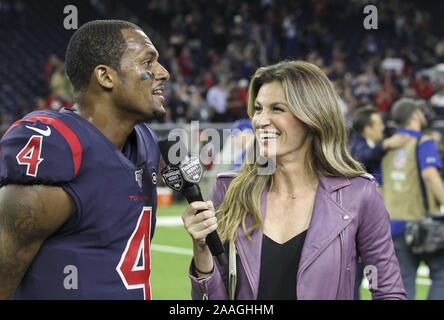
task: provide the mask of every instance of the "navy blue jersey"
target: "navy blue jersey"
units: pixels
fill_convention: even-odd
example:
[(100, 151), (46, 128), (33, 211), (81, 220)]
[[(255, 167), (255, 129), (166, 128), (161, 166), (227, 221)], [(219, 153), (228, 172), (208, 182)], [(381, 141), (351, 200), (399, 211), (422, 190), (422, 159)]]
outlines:
[(156, 136), (146, 124), (138, 124), (128, 139), (123, 152), (119, 150), (92, 124), (69, 109), (58, 112), (44, 111), (33, 112), (11, 126), (0, 142), (0, 185), (11, 184), (41, 184), (59, 186), (69, 193), (77, 207), (77, 212), (53, 234), (45, 240), (14, 295), (16, 299), (150, 299), (150, 242), (154, 232), (157, 201), (156, 176), (160, 157)]

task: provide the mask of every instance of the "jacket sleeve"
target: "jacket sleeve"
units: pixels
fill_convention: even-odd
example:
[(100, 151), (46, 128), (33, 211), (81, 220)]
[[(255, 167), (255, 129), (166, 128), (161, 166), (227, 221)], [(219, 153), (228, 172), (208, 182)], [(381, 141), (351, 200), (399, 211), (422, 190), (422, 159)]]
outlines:
[(382, 198), (376, 188), (376, 183), (373, 181), (367, 184), (360, 215), (359, 227), (357, 236), (358, 248), (367, 271), (367, 277), (371, 279), (371, 290), (373, 300), (394, 299), (406, 299), (406, 294), (402, 280), (398, 261), (395, 253), (390, 229), (389, 214), (386, 209)]
[(228, 292), (224, 284), (222, 272), (226, 274), (227, 270), (222, 270), (214, 258), (214, 270), (213, 274), (209, 277), (205, 278), (198, 278), (193, 275), (192, 263), (189, 268), (189, 276), (191, 280), (191, 296), (193, 300), (203, 300), (207, 299), (212, 300), (228, 300)]
[[(228, 276), (228, 265), (221, 268), (216, 259), (214, 259), (214, 271), (211, 276), (204, 278), (196, 278), (193, 273), (192, 262), (189, 268), (189, 276), (191, 280), (191, 296), (193, 300), (201, 299), (220, 300), (228, 300), (228, 291), (225, 285), (228, 281), (227, 274)], [(216, 181), (209, 194), (209, 200), (213, 201), (214, 207), (217, 209), (223, 200), (224, 196), (233, 177), (233, 174), (219, 174)], [(228, 255), (227, 260), (228, 262)]]

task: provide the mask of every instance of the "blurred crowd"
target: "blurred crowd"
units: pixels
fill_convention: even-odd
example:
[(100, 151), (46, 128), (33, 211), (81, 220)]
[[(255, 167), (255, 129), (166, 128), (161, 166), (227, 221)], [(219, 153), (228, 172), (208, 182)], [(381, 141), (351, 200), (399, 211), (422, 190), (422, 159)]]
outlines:
[[(248, 117), (246, 110), (249, 79), (258, 67), (277, 62), (284, 59), (303, 59), (319, 65), (334, 83), (340, 95), (342, 110), (349, 121), (355, 109), (365, 105), (374, 105), (385, 115), (395, 101), (402, 96), (423, 99), (432, 117), (440, 117), (444, 108), (444, 86), (423, 71), (444, 62), (444, 24), (433, 7), (425, 7), (416, 1), (303, 0), (299, 1), (269, 0), (243, 0), (239, 1), (215, 0), (210, 2), (202, 0), (159, 0), (141, 1), (135, 0), (124, 4), (135, 14), (128, 20), (148, 24), (161, 38), (160, 44), (155, 41), (160, 53), (160, 61), (172, 74), (166, 90), (167, 117), (162, 121), (178, 123), (196, 120), (211, 122), (230, 122)], [(61, 107), (72, 105), (70, 85), (64, 74), (62, 57), (51, 55), (42, 69), (50, 93), (49, 97), (38, 97), (32, 106), (40, 109), (44, 108), (56, 110)], [(368, 2), (376, 5), (378, 12), (378, 30), (366, 30), (363, 26), (363, 8)], [(90, 0), (91, 5), (105, 18), (110, 17), (118, 2)], [(0, 16), (4, 1), (0, 0)]]
[(174, 122), (196, 120), (219, 122), (232, 121), (245, 117), (248, 80), (257, 68), (284, 59), (303, 59), (321, 66), (338, 89), (344, 114), (350, 119), (355, 109), (368, 104), (374, 105), (385, 115), (396, 99), (405, 96), (424, 99), (427, 106), (443, 107), (444, 87), (422, 71), (444, 61), (444, 25), (433, 18), (433, 10), (421, 9), (415, 1), (373, 1), (378, 9), (378, 30), (365, 30), (361, 24), (365, 16), (362, 12), (365, 1), (285, 1), (273, 0), (251, 1), (212, 1), (210, 6), (207, 1), (157, 0), (139, 6), (141, 15), (164, 36), (167, 42), (165, 51), (161, 53), (163, 62), (173, 75), (170, 84), (168, 104), (170, 112), (166, 121)]

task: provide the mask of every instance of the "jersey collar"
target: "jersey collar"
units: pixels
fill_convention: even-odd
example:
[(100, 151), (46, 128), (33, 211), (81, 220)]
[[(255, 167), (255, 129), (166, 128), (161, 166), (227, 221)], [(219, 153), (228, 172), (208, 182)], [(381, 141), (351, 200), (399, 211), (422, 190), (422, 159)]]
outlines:
[(418, 139), (422, 137), (422, 132), (416, 131), (417, 130), (407, 129), (399, 129), (394, 133), (397, 134), (406, 134)]

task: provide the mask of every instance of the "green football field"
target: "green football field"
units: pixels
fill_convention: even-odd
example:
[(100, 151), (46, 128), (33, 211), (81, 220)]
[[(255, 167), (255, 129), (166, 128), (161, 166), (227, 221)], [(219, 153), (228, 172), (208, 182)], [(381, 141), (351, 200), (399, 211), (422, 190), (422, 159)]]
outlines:
[[(151, 275), (152, 297), (155, 300), (187, 300), (191, 299), (190, 293), (191, 289), (190, 282), (188, 275), (188, 270), (192, 255), (192, 244), (191, 239), (181, 224), (181, 215), (186, 207), (186, 203), (181, 204), (176, 204), (169, 207), (159, 207), (157, 211), (157, 216), (158, 220), (151, 248)], [(426, 299), (430, 282), (428, 275), (427, 268), (422, 264), (418, 272), (417, 283), (417, 295), (416, 299), (421, 300)], [(369, 290), (365, 288), (365, 281), (363, 286), (361, 286), (361, 299), (365, 300), (372, 299)]]

